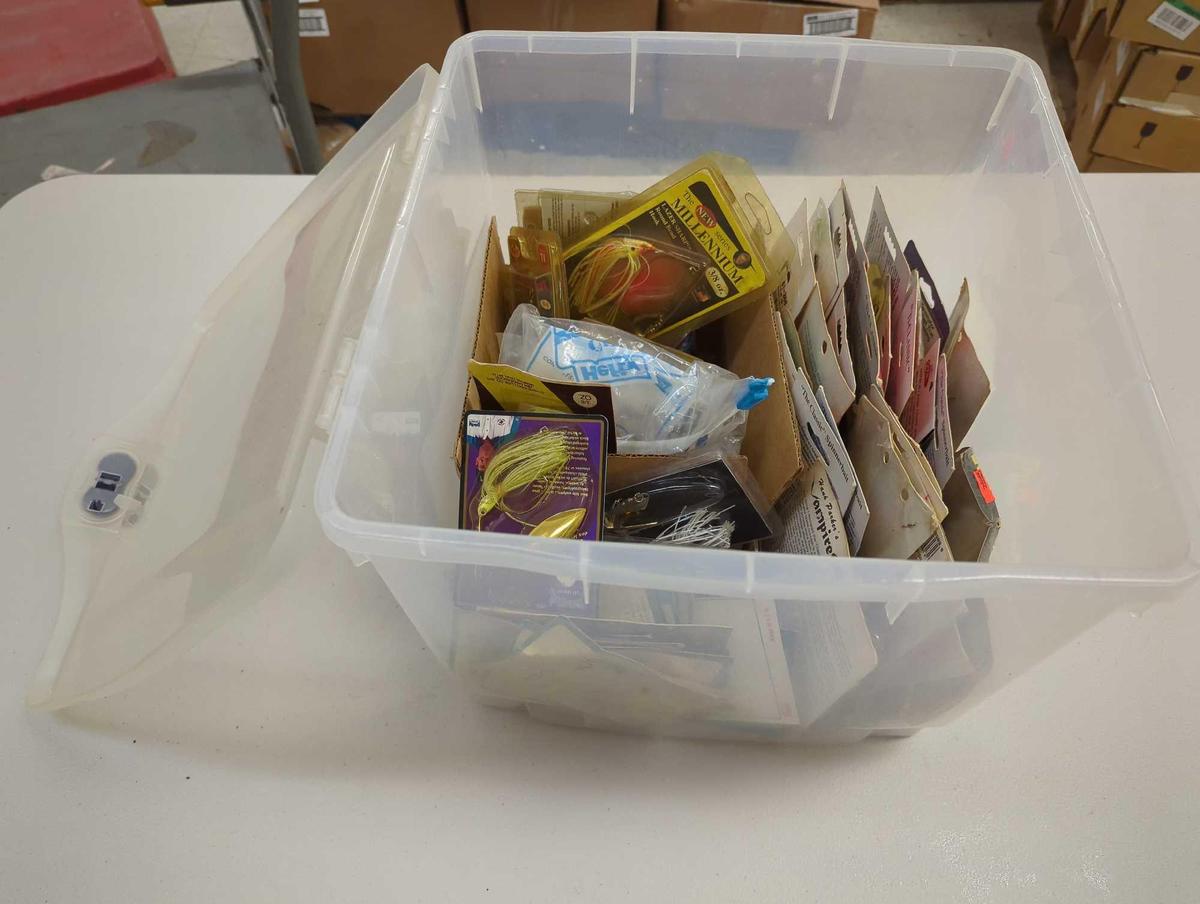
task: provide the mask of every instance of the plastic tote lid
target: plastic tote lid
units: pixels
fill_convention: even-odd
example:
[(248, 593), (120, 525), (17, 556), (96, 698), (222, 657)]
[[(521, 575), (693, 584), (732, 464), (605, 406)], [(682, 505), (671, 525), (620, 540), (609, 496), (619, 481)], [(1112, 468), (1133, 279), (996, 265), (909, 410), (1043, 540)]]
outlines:
[(143, 405), (96, 443), (68, 486), (63, 504), (64, 584), (58, 622), (27, 698), (31, 707), (57, 708), (124, 689), (183, 653), (237, 605), (262, 593), (252, 582), (283, 525), (309, 445), (329, 424), (353, 347), (408, 197), (412, 174), (437, 86), (437, 72), (427, 65), (416, 71), (289, 207), (208, 300), (176, 365)]

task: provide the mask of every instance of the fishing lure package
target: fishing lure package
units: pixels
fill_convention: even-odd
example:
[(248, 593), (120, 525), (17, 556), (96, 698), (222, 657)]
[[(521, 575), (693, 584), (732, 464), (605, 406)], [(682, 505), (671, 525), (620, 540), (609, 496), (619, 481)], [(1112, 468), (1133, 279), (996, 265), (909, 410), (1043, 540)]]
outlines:
[[(611, 387), (601, 384), (581, 385), (577, 383), (542, 379), (506, 365), (486, 363), (472, 360), (468, 364), (468, 371), (473, 379), (478, 396), (480, 409), (499, 412), (551, 413), (574, 414), (603, 417), (611, 425), (614, 419)], [(617, 451), (615, 430), (608, 429), (608, 449), (610, 453)]]
[(751, 228), (752, 236), (764, 255), (767, 285), (776, 308), (784, 308), (787, 304), (787, 294), (790, 272), (798, 266), (797, 246), (761, 182), (747, 161), (742, 158), (714, 151), (704, 156), (718, 166)]
[(635, 198), (631, 210), (572, 245), (564, 253), (571, 317), (601, 322), (668, 344), (677, 344), (688, 332), (757, 298), (767, 289), (769, 264), (756, 237), (764, 231), (747, 215), (724, 176), (718, 158), (707, 154), (678, 170)]
[(711, 451), (659, 463), (642, 471), (636, 482), (608, 492), (605, 503), (606, 539), (630, 542), (646, 542), (726, 548), (771, 538), (781, 529), (780, 521), (751, 474), (743, 457), (717, 451)]
[(506, 293), (510, 310), (524, 303), (532, 303), (546, 316), (569, 316), (569, 308), (561, 239), (551, 230), (515, 227), (510, 230), (508, 242), (510, 262), (507, 272)]
[(616, 193), (543, 189), (539, 190), (516, 190), (515, 201), (519, 222), (526, 228), (555, 231), (568, 247), (600, 229), (630, 209), (635, 195), (630, 192)]
[(544, 318), (530, 305), (522, 305), (511, 317), (501, 342), (499, 361), (539, 377), (574, 382), (608, 384), (612, 389), (618, 450), (624, 453), (668, 455), (682, 453), (701, 446), (714, 446), (736, 453), (740, 449), (749, 410), (765, 399), (774, 378), (740, 377), (723, 368), (604, 324)]
[(608, 422), (603, 418), (560, 415), (506, 414), (471, 411), (464, 416), (462, 438), (465, 455), (460, 488), (459, 527), (467, 529), (538, 536), (590, 540), (600, 539), (603, 529), (603, 506)]
[[(774, 503), (798, 477), (804, 466), (799, 428), (786, 386), (785, 349), (770, 302), (764, 297), (699, 331), (705, 341), (695, 346), (702, 360), (590, 321), (560, 325), (586, 331), (588, 338), (600, 338), (592, 332), (607, 330), (621, 338), (615, 344), (602, 342), (589, 352), (598, 362), (597, 373), (608, 370), (604, 355), (622, 360), (625, 343), (645, 357), (631, 356), (634, 362), (657, 358), (667, 364), (665, 376), (648, 364), (637, 378), (593, 380), (555, 366), (525, 376), (549, 384), (579, 385), (578, 392), (596, 393), (598, 386), (608, 386), (615, 416), (608, 422), (614, 438), (624, 438), (608, 456), (607, 475), (635, 474), (646, 464), (644, 457), (680, 454), (704, 446), (743, 455), (766, 498)], [(503, 294), (505, 255), (500, 231), (493, 219), (484, 228), (475, 337), (468, 356), (480, 365), (510, 364), (522, 373), (537, 341), (532, 334), (544, 335), (549, 323), (530, 309), (512, 313)], [(744, 410), (737, 408), (737, 393), (723, 416), (715, 417), (713, 394), (680, 394), (677, 414), (669, 419), (669, 427), (683, 426), (685, 412), (704, 413), (706, 420), (693, 437), (653, 433), (642, 437), (638, 417), (667, 401), (667, 391), (693, 368), (700, 374), (711, 368), (722, 375), (715, 391), (726, 393), (730, 383), (741, 383), (741, 389), (770, 387), (765, 399)], [(506, 408), (487, 401), (469, 372), (463, 374), (462, 404), (456, 420), (459, 428), (465, 412)], [(601, 405), (559, 408), (522, 404), (511, 407), (511, 412), (600, 414)], [(461, 429), (454, 429), (450, 452), (461, 474), (466, 452)], [(514, 335), (505, 344), (510, 358), (500, 358), (506, 331), (513, 334), (521, 324), (531, 345), (513, 344)], [(583, 337), (579, 337), (580, 363), (585, 361), (588, 350)], [(753, 393), (743, 402), (757, 401)]]

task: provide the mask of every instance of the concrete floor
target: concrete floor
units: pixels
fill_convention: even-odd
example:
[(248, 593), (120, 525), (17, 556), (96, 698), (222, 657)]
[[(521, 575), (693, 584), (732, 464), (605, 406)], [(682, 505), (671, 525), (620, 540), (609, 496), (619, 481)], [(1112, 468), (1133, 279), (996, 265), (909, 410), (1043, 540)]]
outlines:
[(189, 75), (257, 57), (254, 39), (241, 4), (236, 0), (225, 0), (223, 2), (153, 8), (178, 75)]
[(1075, 73), (1063, 42), (1057, 41), (1048, 49), (1045, 36), (1037, 21), (1041, 3), (1036, 0), (974, 0), (970, 2), (894, 2), (883, 0), (873, 35), (874, 40), (885, 41), (999, 46), (1025, 53), (1042, 68), (1061, 119), (1067, 123), (1066, 112), (1074, 109)]
[(1035, 0), (977, 0), (959, 3), (941, 2), (890, 2), (884, 0), (875, 27), (873, 39), (883, 41), (1000, 46), (1026, 53), (1046, 69), (1047, 56), (1037, 19), (1040, 3)]

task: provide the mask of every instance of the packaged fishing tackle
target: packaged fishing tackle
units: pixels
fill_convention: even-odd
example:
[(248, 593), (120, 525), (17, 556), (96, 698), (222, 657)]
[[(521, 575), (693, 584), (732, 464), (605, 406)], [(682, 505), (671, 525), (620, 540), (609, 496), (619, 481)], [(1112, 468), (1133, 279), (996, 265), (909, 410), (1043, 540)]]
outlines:
[(505, 293), (509, 311), (524, 303), (534, 304), (545, 316), (570, 316), (561, 240), (554, 231), (521, 227), (512, 227), (508, 240), (510, 264), (506, 271)]
[(765, 399), (772, 382), (771, 378), (740, 378), (728, 370), (603, 324), (541, 318), (531, 305), (522, 306), (513, 314), (502, 337), (499, 361), (541, 378), (611, 385), (618, 452), (633, 454), (677, 454), (703, 445), (718, 444), (731, 453), (739, 451), (749, 409)]
[(603, 526), (603, 501), (608, 423), (604, 418), (562, 415), (504, 414), (470, 411), (463, 418), (463, 441), (466, 454), (461, 479), (459, 526), (468, 529), (576, 539), (600, 539)]
[(633, 484), (609, 490), (605, 503), (606, 539), (633, 542), (649, 542), (722, 548), (769, 538), (780, 530), (779, 519), (763, 495), (742, 457), (710, 451), (650, 466), (638, 473)]
[(572, 318), (596, 320), (673, 346), (688, 333), (764, 294), (770, 266), (756, 237), (764, 232), (747, 215), (726, 180), (716, 157), (708, 154), (688, 164), (633, 199), (631, 210), (567, 248), (564, 259)]

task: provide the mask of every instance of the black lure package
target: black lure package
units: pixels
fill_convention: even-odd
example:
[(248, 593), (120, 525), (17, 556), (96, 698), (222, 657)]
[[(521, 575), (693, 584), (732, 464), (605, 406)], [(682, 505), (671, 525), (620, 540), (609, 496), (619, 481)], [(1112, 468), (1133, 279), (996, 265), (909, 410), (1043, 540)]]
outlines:
[(605, 498), (605, 540), (703, 546), (726, 548), (769, 538), (780, 530), (781, 523), (759, 488), (742, 456), (713, 451), (653, 465), (633, 476), (634, 483), (608, 492)]

